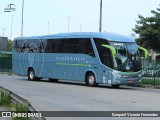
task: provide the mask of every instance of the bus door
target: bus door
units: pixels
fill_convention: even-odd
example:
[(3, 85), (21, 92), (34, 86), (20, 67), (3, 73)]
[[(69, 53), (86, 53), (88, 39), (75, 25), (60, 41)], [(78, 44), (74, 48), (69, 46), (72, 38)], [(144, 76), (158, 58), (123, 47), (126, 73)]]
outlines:
[(99, 65), (98, 74), (99, 78), (98, 78), (100, 83), (108, 83), (110, 84), (111, 82), (111, 78), (112, 80), (110, 73), (110, 72), (113, 67), (113, 63), (114, 65), (113, 60), (116, 54), (116, 51), (115, 50), (112, 46), (103, 44), (100, 46), (103, 48), (99, 49), (99, 57), (102, 64), (103, 65)]

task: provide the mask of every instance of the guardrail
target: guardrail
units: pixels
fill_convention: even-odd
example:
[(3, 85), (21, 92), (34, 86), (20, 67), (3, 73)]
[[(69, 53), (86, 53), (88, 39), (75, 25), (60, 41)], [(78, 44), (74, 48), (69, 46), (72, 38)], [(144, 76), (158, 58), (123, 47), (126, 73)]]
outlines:
[[(0, 85), (0, 89), (2, 89), (4, 91), (8, 92), (11, 98), (11, 102), (15, 104), (15, 105), (19, 105), (19, 103), (24, 105), (25, 106), (29, 108), (29, 112), (34, 113), (38, 113), (38, 112), (28, 101), (24, 99), (12, 92), (5, 88), (1, 86)], [(37, 117), (34, 119), (41, 120), (47, 120), (43, 117)]]

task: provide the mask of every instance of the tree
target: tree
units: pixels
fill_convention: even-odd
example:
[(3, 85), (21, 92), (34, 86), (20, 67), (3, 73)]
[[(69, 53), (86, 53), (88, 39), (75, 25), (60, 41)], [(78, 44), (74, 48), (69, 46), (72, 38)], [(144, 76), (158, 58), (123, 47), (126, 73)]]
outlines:
[(12, 51), (12, 40), (8, 40), (8, 51)]
[(138, 23), (134, 26), (136, 27), (132, 30), (135, 31), (138, 35), (139, 33), (139, 38), (136, 39), (137, 43), (142, 46), (148, 49), (152, 49), (158, 52), (160, 52), (160, 8), (157, 8), (157, 11), (153, 10), (150, 12), (154, 15), (151, 17), (146, 17), (146, 18), (141, 15), (139, 15), (139, 20), (135, 22), (137, 22)]

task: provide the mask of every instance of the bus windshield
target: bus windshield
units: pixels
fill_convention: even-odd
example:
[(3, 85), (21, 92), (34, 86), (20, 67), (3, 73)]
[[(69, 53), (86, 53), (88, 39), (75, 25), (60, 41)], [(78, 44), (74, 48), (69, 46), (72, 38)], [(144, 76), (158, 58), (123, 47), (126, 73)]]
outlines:
[(110, 42), (111, 46), (113, 46), (115, 48), (116, 52), (116, 56), (117, 57), (113, 58), (113, 68), (118, 70), (121, 71), (125, 72), (129, 71), (132, 72), (130, 71), (136, 72), (140, 70), (141, 70), (141, 62), (140, 55), (139, 53), (137, 44), (133, 42), (129, 43), (114, 42)]

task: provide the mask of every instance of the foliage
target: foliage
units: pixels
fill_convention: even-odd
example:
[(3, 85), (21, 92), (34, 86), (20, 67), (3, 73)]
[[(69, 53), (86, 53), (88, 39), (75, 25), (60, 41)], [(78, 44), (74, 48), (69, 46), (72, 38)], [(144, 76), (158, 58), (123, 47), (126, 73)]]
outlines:
[(11, 100), (9, 92), (3, 91), (1, 88), (0, 90), (0, 106), (10, 106), (11, 104)]
[[(16, 103), (18, 104), (14, 105), (14, 110), (12, 110), (18, 113), (28, 113), (29, 112), (29, 108), (28, 104)], [(34, 120), (30, 117), (13, 117), (12, 120)]]
[(12, 51), (12, 40), (8, 40), (8, 51)]
[(138, 44), (148, 49), (152, 49), (159, 52), (160, 50), (160, 8), (157, 8), (157, 10), (153, 10), (150, 12), (154, 15), (151, 17), (146, 17), (146, 18), (141, 15), (139, 15), (139, 20), (135, 22), (137, 22), (138, 23), (134, 26), (136, 27), (132, 30), (135, 31), (138, 35), (139, 33), (139, 38), (137, 39), (136, 40)]
[(144, 77), (142, 81), (141, 80), (141, 84), (155, 85), (160, 85), (160, 81), (159, 78), (156, 77), (155, 81), (154, 78), (155, 77)]
[[(17, 104), (12, 103), (10, 95), (10, 92), (4, 90), (0, 88), (0, 106), (6, 107), (10, 108), (13, 112), (18, 113), (28, 113), (29, 111), (29, 106), (26, 102), (26, 105), (25, 103), (21, 104), (23, 103), (15, 103)], [(29, 117), (12, 117), (11, 120), (35, 120), (33, 118)]]

